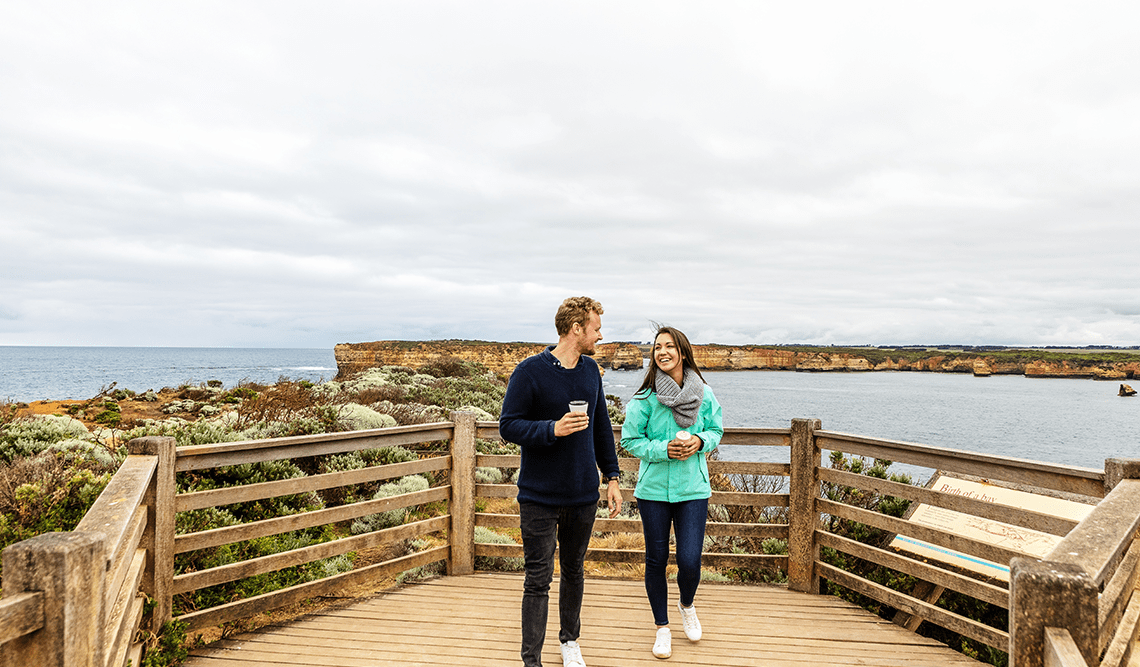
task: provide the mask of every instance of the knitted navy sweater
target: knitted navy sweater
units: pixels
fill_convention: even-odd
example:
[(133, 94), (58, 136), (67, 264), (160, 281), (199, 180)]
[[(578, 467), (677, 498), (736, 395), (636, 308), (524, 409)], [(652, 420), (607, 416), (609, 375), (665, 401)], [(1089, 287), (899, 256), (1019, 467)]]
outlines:
[[(619, 471), (612, 429), (597, 363), (591, 358), (582, 356), (574, 369), (564, 368), (553, 355), (551, 346), (541, 353), (526, 359), (515, 368), (508, 385), (500, 418), (500, 433), (505, 440), (521, 445), (521, 461), (518, 483), (518, 501), (554, 506), (578, 506), (597, 502), (599, 498), (599, 468), (608, 475), (617, 475)], [(584, 400), (589, 403), (590, 428), (562, 437), (554, 437), (554, 423), (569, 411), (568, 405), (571, 400)]]

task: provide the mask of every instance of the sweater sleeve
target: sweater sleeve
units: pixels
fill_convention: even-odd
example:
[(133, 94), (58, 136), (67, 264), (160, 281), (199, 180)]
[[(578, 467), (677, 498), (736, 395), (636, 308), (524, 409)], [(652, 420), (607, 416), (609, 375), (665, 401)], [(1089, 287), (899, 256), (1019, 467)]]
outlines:
[(723, 435), (722, 409), (711, 389), (706, 386), (705, 396), (700, 409), (700, 418), (705, 430), (695, 434), (704, 443), (699, 451), (708, 452), (718, 447)]
[(651, 462), (668, 461), (668, 440), (653, 440), (648, 435), (648, 426), (650, 414), (649, 405), (646, 400), (639, 399), (635, 396), (627, 405), (625, 420), (623, 424), (621, 445), (628, 451), (641, 460)]
[(599, 471), (608, 476), (618, 476), (620, 472), (614, 439), (613, 426), (609, 416), (603, 385), (599, 382), (593, 418), (595, 457)]
[(526, 447), (542, 446), (547, 447), (552, 446), (556, 441), (553, 420), (538, 420), (528, 419), (532, 405), (535, 399), (535, 389), (533, 380), (527, 373), (516, 370), (509, 382), (505, 396), (499, 422), (500, 433), (505, 440)]

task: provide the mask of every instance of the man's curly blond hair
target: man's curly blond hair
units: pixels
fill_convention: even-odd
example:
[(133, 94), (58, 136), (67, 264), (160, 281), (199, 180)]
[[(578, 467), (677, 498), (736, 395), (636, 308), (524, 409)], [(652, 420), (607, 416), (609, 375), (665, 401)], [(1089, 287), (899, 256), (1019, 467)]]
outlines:
[(604, 312), (602, 305), (597, 301), (588, 297), (581, 296), (568, 298), (562, 302), (555, 316), (556, 331), (560, 337), (568, 334), (575, 323), (585, 327), (590, 312), (597, 313), (600, 317)]

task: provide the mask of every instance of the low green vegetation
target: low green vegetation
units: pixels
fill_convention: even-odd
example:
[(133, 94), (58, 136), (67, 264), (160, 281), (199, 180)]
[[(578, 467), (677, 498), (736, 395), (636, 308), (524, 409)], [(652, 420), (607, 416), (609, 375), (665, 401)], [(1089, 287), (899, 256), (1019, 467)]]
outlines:
[[(505, 381), (476, 364), (455, 360), (445, 360), (417, 369), (394, 367), (372, 369), (346, 381), (317, 384), (283, 378), (274, 385), (244, 383), (227, 391), (219, 381), (178, 387), (175, 398), (162, 407), (166, 418), (124, 425), (121, 400), (157, 400), (152, 391), (141, 397), (131, 390), (108, 388), (93, 399), (61, 408), (63, 414), (20, 417), (20, 406), (0, 403), (0, 548), (45, 532), (73, 530), (126, 457), (125, 443), (142, 436), (171, 436), (181, 446), (388, 427), (448, 420), (451, 410), (471, 410), (485, 420), (497, 420), (505, 390)], [(178, 513), (175, 531), (185, 534), (419, 490), (446, 483), (445, 474), (412, 475), (384, 484), (379, 482)], [(390, 446), (343, 454), (247, 464), (177, 474), (176, 483), (180, 494), (414, 460), (447, 444), (431, 442), (419, 451)], [(277, 553), (447, 512), (443, 503), (374, 514), (350, 525), (325, 526), (179, 554), (174, 563), (178, 575)], [(348, 554), (175, 596), (175, 616), (351, 570), (356, 554)], [(178, 664), (184, 629), (176, 620), (149, 639), (148, 665)], [(397, 547), (409, 553), (430, 547), (425, 541), (411, 540)], [(508, 450), (500, 443), (483, 443), (482, 449)], [(86, 417), (95, 425), (90, 428), (77, 417)], [(426, 567), (417, 577), (434, 570)]]

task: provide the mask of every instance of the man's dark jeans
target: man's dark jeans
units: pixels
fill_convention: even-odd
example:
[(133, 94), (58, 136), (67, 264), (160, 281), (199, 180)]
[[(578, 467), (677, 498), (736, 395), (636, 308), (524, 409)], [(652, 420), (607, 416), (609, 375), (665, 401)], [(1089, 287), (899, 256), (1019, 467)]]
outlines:
[(559, 547), (560, 577), (559, 603), (560, 617), (559, 642), (576, 641), (580, 633), (580, 615), (584, 589), (584, 575), (583, 562), (592, 532), (596, 511), (596, 503), (575, 507), (557, 507), (531, 503), (520, 503), (520, 525), (524, 550), (525, 570), (521, 623), (522, 645), (521, 654), (524, 666), (541, 667), (541, 654), (544, 642), (548, 618), (549, 590), (553, 575), (555, 549)]

